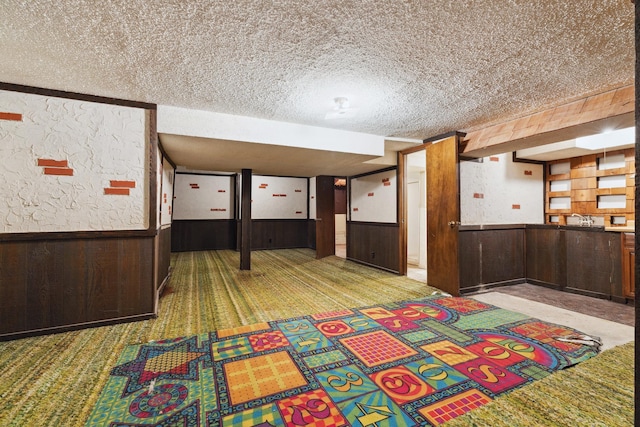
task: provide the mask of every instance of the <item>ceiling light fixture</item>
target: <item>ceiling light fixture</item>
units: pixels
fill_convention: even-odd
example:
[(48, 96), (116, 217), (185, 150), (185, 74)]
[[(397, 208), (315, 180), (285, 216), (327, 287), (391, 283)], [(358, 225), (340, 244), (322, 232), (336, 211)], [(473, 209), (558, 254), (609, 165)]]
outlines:
[(349, 107), (349, 102), (348, 98), (344, 97), (338, 97), (334, 98), (335, 105), (334, 110), (338, 112), (338, 114), (344, 114), (348, 111)]
[(336, 97), (333, 99), (334, 103), (334, 107), (325, 115), (325, 120), (340, 119), (353, 118), (359, 109), (350, 107), (350, 100), (346, 97), (342, 96), (340, 97)]

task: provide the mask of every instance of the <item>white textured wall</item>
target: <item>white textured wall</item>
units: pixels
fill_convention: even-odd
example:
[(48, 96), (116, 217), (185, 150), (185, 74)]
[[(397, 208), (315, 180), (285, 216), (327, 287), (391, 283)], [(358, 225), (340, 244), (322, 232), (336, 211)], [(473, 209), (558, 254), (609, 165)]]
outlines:
[(317, 181), (316, 177), (309, 178), (309, 219), (316, 219), (317, 210), (316, 205), (317, 207), (316, 192), (316, 181)]
[[(36, 232), (131, 230), (148, 228), (148, 140), (146, 132), (146, 111), (141, 109), (87, 102), (0, 90), (0, 111), (23, 115), (20, 121), (0, 120), (0, 175), (4, 180), (4, 185), (0, 186), (0, 217), (2, 233)], [(38, 166), (41, 160), (54, 160), (68, 164), (63, 169), (72, 175), (45, 174), (45, 166)], [(130, 182), (129, 195), (105, 194), (105, 188), (110, 188), (112, 180)]]
[(166, 225), (171, 224), (172, 219), (173, 199), (174, 171), (175, 172), (173, 167), (165, 158), (162, 164), (162, 186), (160, 194), (160, 211), (161, 216), (160, 225)]
[(308, 202), (308, 178), (283, 177), (252, 175), (252, 219), (307, 219), (308, 215), (307, 200)]
[(397, 193), (396, 170), (391, 170), (357, 178), (351, 179), (350, 184), (351, 188), (349, 209), (351, 214), (350, 221), (393, 223), (397, 222)]
[(482, 163), (465, 161), (460, 162), (460, 181), (461, 223), (465, 225), (517, 224), (525, 223), (530, 224), (544, 224), (544, 181), (542, 165), (512, 162), (512, 155), (509, 153), (483, 158)]
[(233, 176), (176, 173), (175, 178), (173, 213), (173, 220), (212, 219), (234, 219), (234, 197)]

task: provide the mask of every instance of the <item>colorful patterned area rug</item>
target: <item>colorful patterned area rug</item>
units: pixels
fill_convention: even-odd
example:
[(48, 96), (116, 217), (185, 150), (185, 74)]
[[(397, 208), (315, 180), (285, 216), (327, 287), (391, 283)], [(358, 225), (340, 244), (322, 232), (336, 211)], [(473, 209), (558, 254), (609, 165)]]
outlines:
[(427, 298), (312, 315), (252, 325), (198, 335), (129, 346), (123, 351), (87, 423), (91, 426), (382, 426), (438, 425), (485, 404), (498, 396), (594, 356), (598, 350), (590, 346), (561, 341), (556, 338), (577, 334), (575, 330), (535, 319), (466, 298), (433, 296)]

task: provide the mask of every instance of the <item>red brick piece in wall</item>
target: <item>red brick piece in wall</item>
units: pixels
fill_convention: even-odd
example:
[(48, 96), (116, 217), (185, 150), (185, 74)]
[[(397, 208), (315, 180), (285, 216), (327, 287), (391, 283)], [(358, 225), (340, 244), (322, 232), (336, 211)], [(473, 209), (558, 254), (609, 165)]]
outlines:
[(131, 193), (130, 192), (129, 188), (104, 188), (104, 194), (107, 195), (128, 195)]
[(473, 197), (475, 198), (482, 199), (484, 198), (484, 194), (482, 193), (474, 193)]
[(67, 168), (68, 166), (68, 161), (66, 160), (43, 159), (38, 159), (38, 166), (43, 167)]
[(125, 188), (135, 188), (136, 185), (135, 181), (117, 180), (110, 180), (110, 186), (112, 187)]
[(373, 197), (374, 196), (374, 192), (370, 192), (369, 194), (368, 192), (368, 197)]
[(69, 168), (51, 167), (45, 167), (44, 170), (44, 174), (47, 175), (72, 176), (73, 176), (73, 169)]
[(16, 113), (4, 112), (0, 112), (0, 120), (15, 121), (22, 121), (22, 114)]
[(532, 176), (532, 171), (530, 170), (525, 170), (524, 173), (524, 175), (531, 176)]
[(495, 162), (499, 162), (500, 158), (499, 160), (499, 157), (492, 156), (488, 159), (491, 161)]
[(222, 189), (218, 190), (218, 193), (226, 193), (226, 190)]
[(513, 204), (512, 207), (512, 209), (520, 209), (520, 205), (518, 204)]

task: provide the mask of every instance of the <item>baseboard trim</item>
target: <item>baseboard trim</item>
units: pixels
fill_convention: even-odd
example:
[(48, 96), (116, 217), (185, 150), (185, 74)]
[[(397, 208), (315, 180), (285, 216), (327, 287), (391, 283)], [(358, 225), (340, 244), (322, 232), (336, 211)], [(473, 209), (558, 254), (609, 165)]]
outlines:
[(474, 286), (460, 289), (460, 294), (465, 294), (485, 291), (491, 289), (516, 285), (520, 284), (527, 283), (525, 278), (516, 279), (505, 281), (497, 282), (486, 284), (481, 284)]
[(157, 315), (153, 313), (146, 313), (143, 314), (99, 321), (89, 322), (46, 328), (0, 334), (0, 342), (37, 336), (68, 332), (77, 330), (111, 325), (123, 323), (127, 323), (137, 321), (142, 321), (157, 317)]
[(352, 258), (351, 258), (347, 256), (346, 259), (353, 262), (370, 267), (396, 274), (400, 274), (398, 270), (395, 270), (363, 261), (358, 259)]

